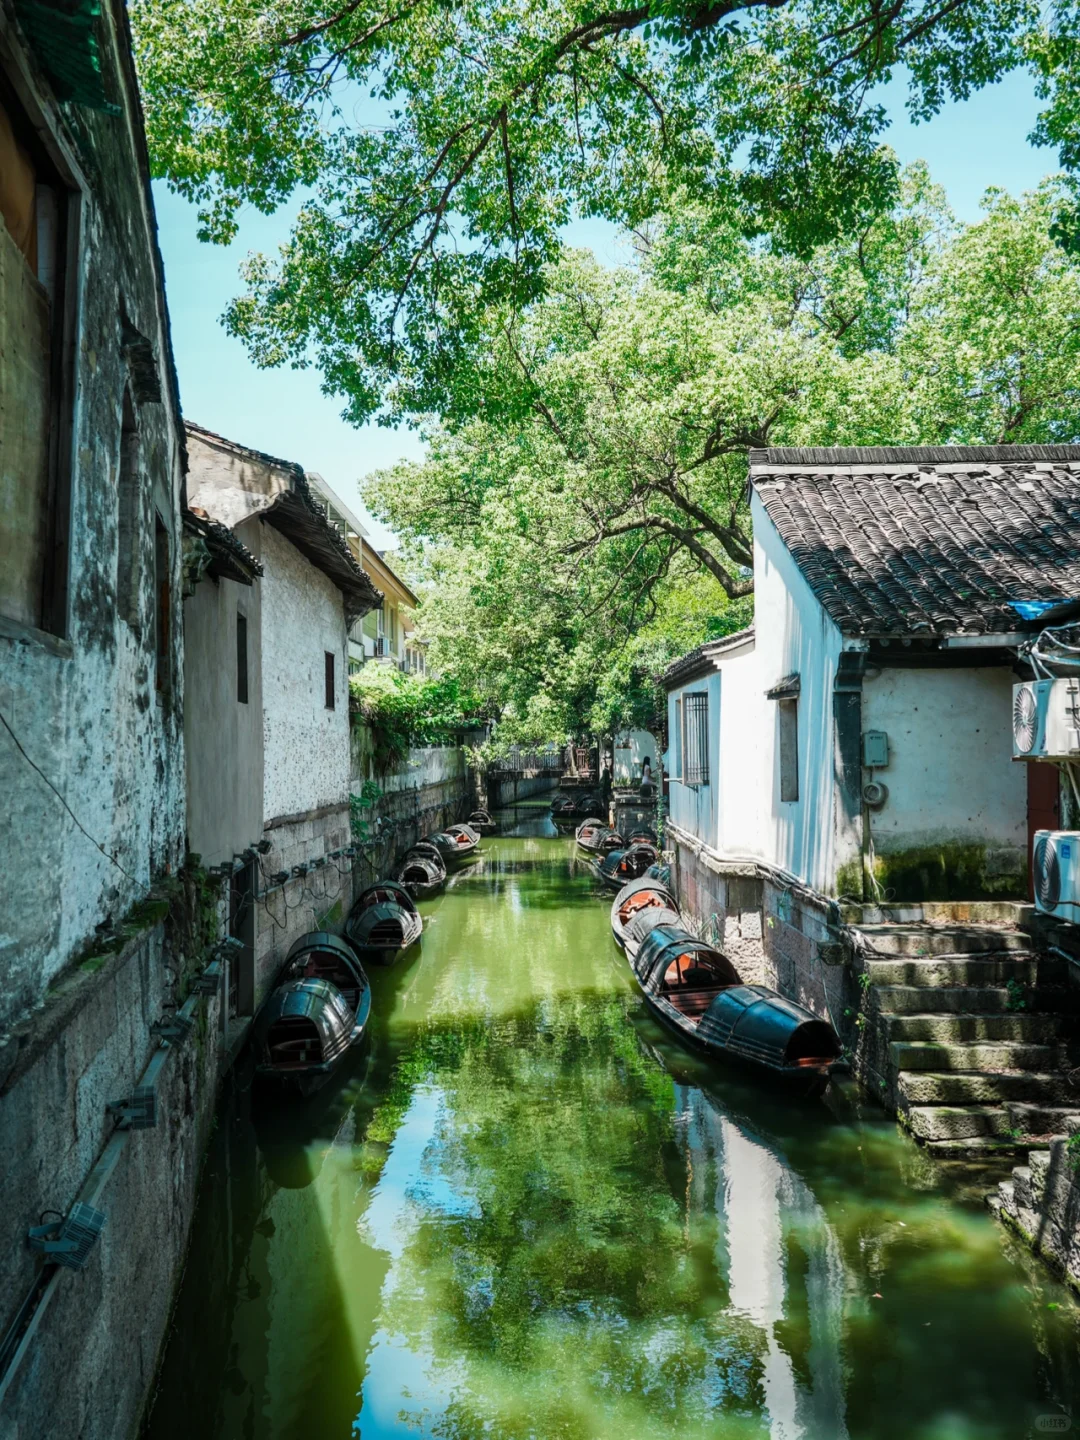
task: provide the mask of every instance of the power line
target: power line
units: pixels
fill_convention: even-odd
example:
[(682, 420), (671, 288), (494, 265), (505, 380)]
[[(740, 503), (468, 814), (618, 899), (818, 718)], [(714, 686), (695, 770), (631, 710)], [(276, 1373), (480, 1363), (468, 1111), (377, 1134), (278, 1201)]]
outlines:
[(5, 716), (0, 711), (0, 720), (21, 755), (55, 795), (69, 815), (78, 829), (113, 866), (146, 893), (151, 893), (145, 884), (134, 876), (90, 834), (77, 817), (63, 795), (44, 772), (28, 754)]

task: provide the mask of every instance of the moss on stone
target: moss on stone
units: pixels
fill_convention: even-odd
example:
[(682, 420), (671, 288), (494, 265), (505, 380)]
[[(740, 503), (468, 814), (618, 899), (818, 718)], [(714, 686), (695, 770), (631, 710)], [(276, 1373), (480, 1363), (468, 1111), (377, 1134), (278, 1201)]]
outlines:
[[(1027, 898), (1027, 874), (1024, 865), (1001, 867), (1002, 850), (991, 850), (984, 843), (948, 841), (935, 844), (875, 855), (874, 874), (885, 899), (891, 902), (1022, 900)], [(861, 856), (838, 867), (836, 895), (857, 898), (862, 895), (862, 860)]]

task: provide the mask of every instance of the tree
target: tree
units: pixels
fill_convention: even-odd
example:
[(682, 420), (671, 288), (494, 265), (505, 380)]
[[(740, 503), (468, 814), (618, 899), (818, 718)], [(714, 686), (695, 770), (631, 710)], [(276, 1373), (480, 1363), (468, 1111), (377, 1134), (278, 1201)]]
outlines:
[[(275, 261), (257, 255), (246, 268), (248, 291), (230, 308), (228, 323), (260, 364), (316, 364), (353, 419), (434, 411), (451, 418), (473, 413), (480, 397), (468, 371), (483, 356), (484, 316), (493, 303), (519, 312), (540, 296), (560, 250), (560, 231), (576, 213), (638, 228), (683, 193), (747, 235), (771, 233), (783, 248), (802, 257), (886, 212), (898, 194), (895, 160), (880, 144), (887, 122), (874, 88), (906, 66), (911, 112), (923, 119), (1022, 63), (1036, 67), (1048, 102), (1038, 133), (1072, 168), (1080, 158), (1074, 10), (1062, 0), (1046, 14), (1031, 0), (655, 0), (610, 10), (583, 0), (460, 0), (134, 0), (131, 6), (155, 172), (201, 205), (206, 238), (231, 237), (243, 202), (270, 212), (299, 190), (305, 195), (288, 244)], [(1059, 231), (1071, 236), (1067, 197), (1063, 197)]]
[(711, 635), (735, 629), (747, 620), (753, 554), (746, 494), (747, 451), (754, 446), (1076, 440), (1080, 435), (1080, 265), (1052, 243), (1047, 230), (1062, 192), (1052, 183), (1019, 200), (992, 191), (982, 222), (958, 228), (921, 166), (904, 176), (902, 204), (858, 234), (799, 261), (717, 228), (708, 214), (688, 206), (647, 237), (641, 264), (610, 272), (581, 254), (563, 259), (548, 280), (546, 296), (518, 320), (505, 311), (490, 330), (481, 419), (430, 430), (428, 459), (368, 478), (366, 501), (409, 541), (424, 602), (421, 621), (436, 642), (437, 662), (529, 728), (568, 733), (587, 725), (605, 729), (656, 708), (652, 678), (667, 660)]

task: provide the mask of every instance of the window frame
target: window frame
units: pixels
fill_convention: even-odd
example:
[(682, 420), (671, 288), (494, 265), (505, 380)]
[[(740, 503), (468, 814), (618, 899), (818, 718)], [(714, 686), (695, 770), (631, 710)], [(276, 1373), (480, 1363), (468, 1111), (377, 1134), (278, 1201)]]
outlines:
[(79, 273), (83, 244), (83, 205), (88, 186), (73, 154), (61, 138), (53, 117), (40, 102), (23, 56), (7, 35), (0, 34), (0, 97), (16, 131), (56, 191), (56, 234), (50, 368), (48, 475), (45, 500), (48, 522), (45, 565), (37, 626), (0, 613), (0, 633), (32, 639), (63, 658), (70, 657), (70, 566), (78, 341), (81, 311)]
[(328, 711), (336, 711), (336, 656), (334, 651), (324, 651), (324, 708)]
[(709, 744), (709, 693), (706, 689), (685, 692), (682, 696), (682, 783), (692, 788), (701, 788), (710, 784)]
[(236, 614), (236, 655), (237, 703), (247, 705), (249, 701), (249, 657), (247, 616), (238, 608)]
[(798, 704), (798, 696), (786, 696), (778, 699), (777, 738), (779, 799), (781, 803), (796, 803), (799, 799)]

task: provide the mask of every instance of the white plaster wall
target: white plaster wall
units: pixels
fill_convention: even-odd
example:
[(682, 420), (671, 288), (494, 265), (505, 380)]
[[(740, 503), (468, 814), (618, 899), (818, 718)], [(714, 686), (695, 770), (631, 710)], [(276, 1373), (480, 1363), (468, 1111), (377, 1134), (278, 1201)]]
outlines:
[[(674, 822), (726, 855), (756, 857), (785, 869), (817, 888), (830, 890), (836, 865), (832, 693), (843, 638), (814, 597), (756, 495), (752, 499), (754, 531), (755, 631), (753, 644), (716, 660), (718, 672), (711, 681), (710, 740), (718, 749), (717, 783), (696, 793), (672, 783), (670, 813)], [(779, 800), (779, 706), (764, 693), (789, 674), (799, 673), (801, 686), (798, 709), (799, 800), (787, 803)], [(669, 698), (669, 726), (674, 727), (674, 698), (706, 684), (699, 680), (673, 690)]]
[[(667, 767), (671, 776), (669, 786), (669, 812), (672, 820), (679, 826), (715, 848), (719, 843), (720, 808), (724, 781), (722, 773), (726, 759), (726, 736), (722, 706), (721, 674), (714, 672), (690, 680), (670, 692), (668, 697), (670, 748), (667, 754)], [(697, 786), (688, 786), (675, 777), (676, 700), (689, 694), (704, 691), (709, 695), (708, 713), (709, 783)]]
[[(642, 730), (631, 730), (627, 736), (626, 732), (616, 732), (614, 754), (614, 772), (613, 779), (615, 784), (628, 784), (635, 780), (640, 781), (642, 765), (646, 756), (650, 758), (654, 783), (658, 780), (660, 751), (656, 738), (649, 732)], [(618, 742), (629, 738), (629, 748), (620, 746)]]
[[(760, 729), (760, 767), (757, 772), (757, 794), (746, 796), (746, 803), (761, 807), (761, 855), (822, 891), (830, 892), (836, 867), (858, 849), (858, 835), (836, 834), (833, 702), (833, 686), (842, 643), (840, 631), (822, 608), (776, 530), (758, 495), (752, 492), (751, 507), (754, 538), (755, 624), (760, 690), (752, 700)], [(801, 690), (798, 705), (799, 799), (793, 802), (779, 801), (779, 706), (763, 693), (792, 672), (800, 674)]]
[[(342, 593), (270, 524), (262, 525), (262, 617), (261, 650), (263, 695), (264, 817), (269, 820), (347, 801), (349, 790), (349, 729), (345, 617)], [(335, 653), (336, 708), (325, 709), (324, 652)]]
[(889, 799), (871, 819), (875, 845), (882, 854), (947, 840), (986, 842), (994, 847), (1026, 847), (1026, 772), (1023, 764), (1011, 761), (1011, 724), (1012, 672), (1004, 667), (939, 670), (889, 668), (863, 683), (863, 730), (885, 730), (890, 742), (889, 767), (875, 774), (889, 787)]

